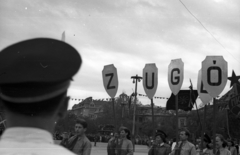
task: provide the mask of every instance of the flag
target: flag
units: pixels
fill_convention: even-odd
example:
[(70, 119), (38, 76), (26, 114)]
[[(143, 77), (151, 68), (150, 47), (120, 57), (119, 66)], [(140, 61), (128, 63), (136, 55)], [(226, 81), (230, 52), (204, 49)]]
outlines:
[(192, 97), (194, 100), (195, 96), (193, 92), (193, 87), (191, 79), (190, 80), (190, 87), (189, 85), (190, 90), (190, 94), (189, 107), (193, 106), (191, 107), (193, 107), (195, 102), (195, 99), (193, 102)]
[(228, 110), (229, 108), (231, 112), (238, 118), (240, 118), (240, 94), (238, 95), (234, 96), (236, 97), (231, 98), (228, 104)]
[[(178, 94), (178, 109), (181, 109), (185, 111), (189, 111), (192, 110), (193, 106), (193, 104), (189, 105), (191, 99), (191, 103), (194, 103), (197, 98), (198, 94), (197, 90), (193, 90), (192, 89), (192, 94), (190, 94), (190, 92), (191, 90), (180, 90)], [(176, 98), (174, 94), (172, 93), (170, 97), (167, 102), (166, 106), (166, 110), (176, 110), (175, 105), (175, 100)], [(190, 95), (193, 96), (191, 98)]]
[(129, 112), (130, 110), (132, 100), (135, 95), (136, 94), (132, 93), (129, 98), (129, 103), (128, 101), (129, 108)]
[(65, 41), (65, 30), (62, 34), (62, 39), (61, 39), (64, 43)]

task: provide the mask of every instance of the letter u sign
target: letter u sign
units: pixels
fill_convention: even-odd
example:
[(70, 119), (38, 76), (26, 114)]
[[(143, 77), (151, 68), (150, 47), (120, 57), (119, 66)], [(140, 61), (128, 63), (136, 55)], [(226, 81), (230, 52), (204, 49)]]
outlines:
[(222, 92), (226, 85), (228, 74), (227, 76), (228, 70), (228, 65), (226, 61), (224, 60), (222, 56), (207, 56), (203, 62), (202, 60), (202, 81), (205, 88), (209, 95), (213, 97), (213, 98), (216, 97)]
[(157, 68), (155, 63), (150, 63), (152, 64), (146, 64), (143, 70), (143, 85), (145, 92), (150, 100), (151, 99), (152, 99), (156, 92), (158, 85), (158, 68)]
[(175, 60), (171, 60), (171, 62), (168, 67), (168, 83), (171, 90), (174, 95), (177, 95), (181, 88), (183, 82), (184, 74), (183, 75), (184, 71), (184, 64), (181, 59), (173, 59)]

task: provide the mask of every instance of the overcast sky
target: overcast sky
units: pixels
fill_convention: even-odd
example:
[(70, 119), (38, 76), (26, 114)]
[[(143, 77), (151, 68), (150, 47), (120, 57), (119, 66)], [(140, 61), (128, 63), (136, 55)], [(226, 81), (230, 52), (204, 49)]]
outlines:
[[(113, 64), (117, 68), (119, 83), (118, 91), (116, 96), (120, 95), (123, 91), (129, 95), (133, 92), (134, 86), (130, 77), (137, 74), (142, 76), (142, 71), (146, 63), (156, 63), (158, 70), (158, 88), (155, 96), (162, 97), (168, 97), (172, 94), (168, 84), (168, 66), (172, 59), (181, 58), (184, 63), (184, 81), (181, 89), (188, 89), (189, 85), (189, 80), (191, 77), (195, 90), (197, 86), (198, 71), (201, 67), (201, 63), (207, 55), (222, 55), (228, 63), (228, 76), (231, 76), (233, 69), (237, 75), (240, 75), (240, 0), (181, 0), (191, 12), (204, 26), (207, 30), (192, 16), (179, 0), (50, 0), (0, 0), (0, 49), (16, 42), (32, 38), (41, 37), (48, 37), (57, 39), (61, 39), (62, 32), (65, 31), (66, 41), (77, 49), (83, 58), (83, 63), (80, 72), (75, 76), (68, 93), (72, 98), (83, 99), (91, 96), (95, 99), (109, 98), (104, 88), (102, 78), (102, 72), (104, 65)], [(153, 99), (156, 105), (165, 107), (167, 99)], [(143, 104), (149, 104), (150, 100), (146, 97), (138, 97)], [(141, 81), (138, 87), (139, 94), (145, 94)], [(221, 95), (227, 92), (230, 86), (229, 80)], [(69, 108), (77, 102), (71, 100)]]

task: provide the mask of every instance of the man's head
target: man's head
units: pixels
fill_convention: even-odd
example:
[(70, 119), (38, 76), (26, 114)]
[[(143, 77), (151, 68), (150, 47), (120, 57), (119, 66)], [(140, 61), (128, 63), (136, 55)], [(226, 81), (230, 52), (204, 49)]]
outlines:
[(238, 141), (236, 139), (234, 142), (235, 145), (238, 145)]
[(219, 148), (223, 148), (227, 146), (227, 142), (224, 137), (220, 134), (216, 134), (215, 141), (216, 139), (216, 148), (221, 149)]
[[(14, 44), (4, 49), (0, 53), (0, 99), (7, 111), (7, 118), (10, 114), (12, 116), (8, 118), (8, 125), (10, 122), (17, 122), (20, 127), (21, 125), (20, 117), (23, 117), (27, 119), (39, 118), (43, 118), (47, 117), (56, 119), (63, 116), (66, 112), (69, 98), (66, 97), (67, 91), (73, 76), (77, 73), (81, 65), (81, 58), (78, 52), (71, 46), (61, 41), (45, 38), (38, 38), (24, 41)], [(37, 122), (31, 121), (36, 124)]]
[(180, 140), (183, 141), (189, 140), (188, 139), (190, 135), (190, 132), (188, 130), (184, 129), (183, 128), (180, 132)]
[(229, 147), (235, 146), (234, 141), (232, 140), (228, 140), (227, 142)]
[(85, 133), (87, 129), (87, 122), (86, 121), (82, 119), (78, 119), (75, 123), (75, 133), (80, 136), (82, 136), (84, 133), (85, 135)]
[(211, 138), (205, 133), (204, 132), (204, 137), (203, 141), (204, 149), (205, 147), (209, 149), (211, 148)]
[(166, 143), (166, 137), (167, 137), (166, 133), (161, 130), (156, 130), (155, 139), (157, 141), (160, 143), (164, 143), (162, 142)]
[(27, 117), (29, 117), (28, 116), (33, 118), (36, 117), (51, 117), (56, 111), (60, 110), (58, 114), (56, 114), (60, 116), (58, 117), (62, 117), (66, 114), (65, 113), (63, 109), (66, 109), (68, 105), (68, 100), (70, 99), (66, 96), (67, 94), (67, 92), (65, 91), (57, 96), (47, 100), (45, 100), (38, 102), (30, 103), (18, 104), (4, 100), (1, 100), (4, 106), (5, 110), (7, 110), (7, 112), (12, 113), (19, 115), (23, 115)]
[(126, 138), (130, 140), (130, 134), (131, 134), (129, 129), (125, 127), (124, 127), (120, 129), (120, 134), (121, 138)]
[(118, 132), (114, 132), (114, 137), (117, 138), (119, 137), (119, 133)]

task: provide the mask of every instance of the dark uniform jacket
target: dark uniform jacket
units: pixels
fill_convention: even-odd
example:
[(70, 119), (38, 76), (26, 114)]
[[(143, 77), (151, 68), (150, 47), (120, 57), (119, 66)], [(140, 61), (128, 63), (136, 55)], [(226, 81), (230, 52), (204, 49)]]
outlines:
[(169, 155), (170, 151), (171, 153), (171, 149), (170, 145), (163, 143), (162, 144), (154, 145), (151, 147), (148, 153), (148, 155)]

